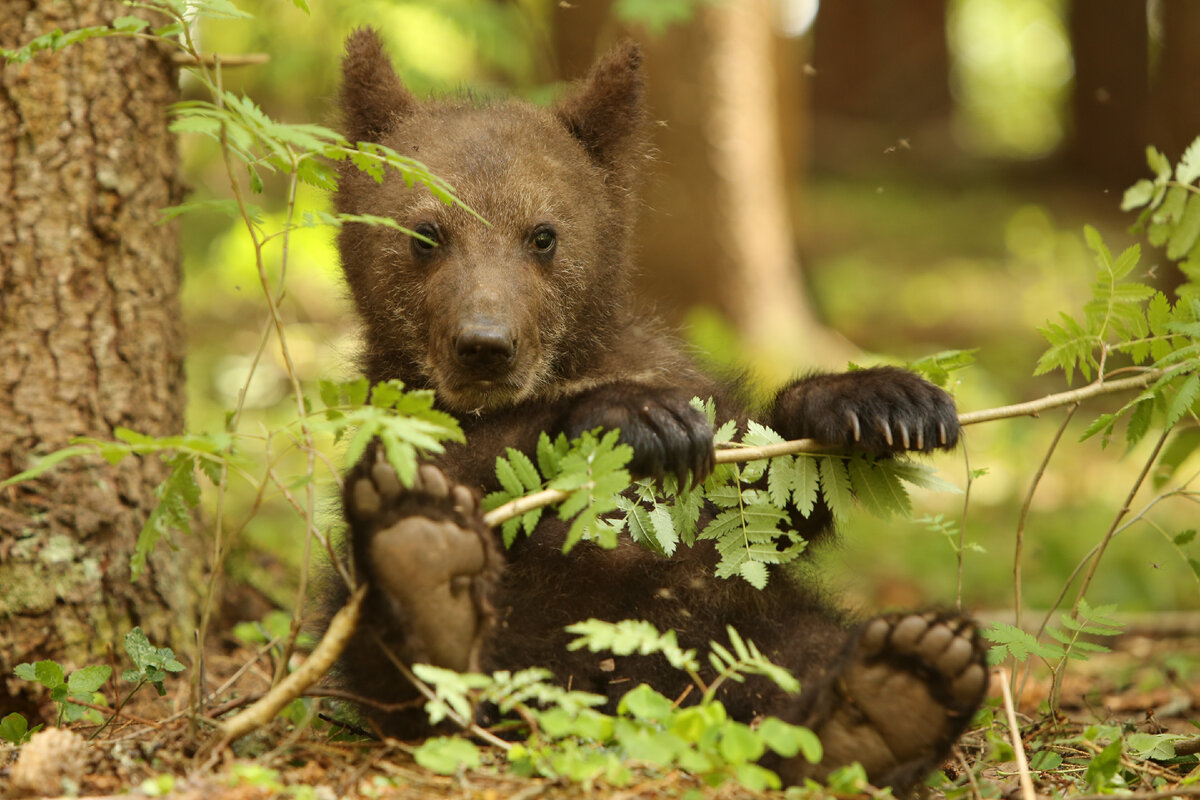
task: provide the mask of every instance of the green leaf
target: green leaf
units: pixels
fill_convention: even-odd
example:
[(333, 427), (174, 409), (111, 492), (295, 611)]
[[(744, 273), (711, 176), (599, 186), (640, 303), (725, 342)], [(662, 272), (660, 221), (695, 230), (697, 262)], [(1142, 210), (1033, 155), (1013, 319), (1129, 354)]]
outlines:
[(846, 463), (854, 495), (866, 509), (877, 516), (886, 517), (896, 514), (906, 517), (911, 516), (911, 502), (907, 492), (895, 475), (886, 466), (882, 466), (863, 457), (854, 457)]
[(724, 728), (718, 746), (719, 751), (727, 763), (734, 764), (743, 764), (755, 761), (762, 756), (765, 751), (765, 747), (760, 737), (745, 724), (731, 720)]
[(17, 747), (29, 740), (31, 736), (44, 726), (40, 724), (29, 730), (27, 721), (20, 713), (12, 712), (0, 719), (0, 738)]
[(673, 705), (671, 700), (643, 683), (623, 695), (618, 705), (618, 712), (630, 714), (637, 719), (654, 722), (664, 721), (669, 719), (673, 711)]
[(844, 520), (849, 513), (852, 506), (851, 484), (846, 466), (843, 460), (831, 457), (820, 457), (819, 462), (819, 471), (821, 492), (835, 519), (839, 521)]
[(1197, 137), (1188, 147), (1181, 157), (1176, 167), (1175, 178), (1179, 183), (1190, 184), (1200, 178), (1200, 137)]
[(1177, 260), (1186, 256), (1200, 238), (1200, 195), (1192, 194), (1187, 199), (1185, 209), (1176, 227), (1169, 238), (1167, 246), (1167, 257), (1172, 260)]
[(1181, 547), (1190, 544), (1197, 536), (1197, 529), (1188, 529), (1174, 536), (1172, 540), (1175, 545)]
[(462, 770), (475, 769), (481, 766), (482, 760), (478, 747), (468, 740), (457, 737), (435, 737), (424, 742), (413, 754), (417, 763), (425, 768), (442, 775), (454, 775)]
[(1097, 792), (1109, 787), (1119, 768), (1123, 745), (1122, 738), (1116, 738), (1089, 762), (1085, 771), (1084, 778), (1088, 786)]
[(72, 672), (67, 681), (68, 687), (72, 693), (91, 693), (99, 691), (112, 674), (112, 667), (105, 665), (91, 665)]
[(819, 740), (814, 733), (806, 728), (790, 724), (773, 717), (766, 717), (758, 727), (757, 733), (767, 747), (785, 758), (792, 758), (801, 753), (809, 763), (818, 763), (822, 756), (822, 749)]
[(1190, 412), (1200, 396), (1200, 373), (1192, 373), (1180, 386), (1168, 407), (1165, 425), (1168, 429), (1172, 427), (1186, 414)]
[(33, 664), (25, 663), (17, 665), (13, 672), (24, 680), (37, 682), (51, 690), (61, 687), (65, 687), (65, 678), (62, 666), (52, 660), (44, 660)]
[(1145, 205), (1150, 202), (1156, 191), (1155, 183), (1147, 179), (1141, 179), (1125, 191), (1121, 205), (1121, 210), (1128, 211)]
[(35, 478), (46, 472), (66, 460), (80, 456), (93, 454), (97, 452), (95, 447), (89, 446), (74, 446), (62, 449), (38, 458), (35, 466), (0, 481), (0, 489)]

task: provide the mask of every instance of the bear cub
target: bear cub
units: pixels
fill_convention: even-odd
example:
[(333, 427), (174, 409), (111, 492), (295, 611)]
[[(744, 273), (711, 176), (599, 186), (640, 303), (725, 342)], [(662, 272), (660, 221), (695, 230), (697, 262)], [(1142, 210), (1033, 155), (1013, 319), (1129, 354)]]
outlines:
[[(709, 541), (665, 559), (626, 540), (611, 551), (583, 542), (566, 555), (560, 551), (566, 527), (547, 514), (535, 532), (506, 550), (483, 522), (478, 498), (498, 487), (493, 465), (508, 446), (533, 454), (539, 433), (576, 435), (595, 428), (616, 429), (635, 454), (629, 469), (637, 476), (704, 478), (713, 467), (713, 431), (689, 399), (714, 397), (720, 420), (759, 418), (786, 438), (814, 438), (833, 447), (884, 455), (955, 447), (959, 430), (953, 402), (944, 392), (907, 371), (887, 367), (802, 378), (782, 388), (767, 409), (746, 409), (735, 391), (702, 373), (633, 295), (628, 278), (638, 176), (647, 157), (639, 50), (626, 42), (598, 61), (587, 78), (549, 110), (516, 100), (449, 99), (420, 102), (401, 84), (374, 31), (362, 28), (347, 40), (340, 101), (347, 138), (379, 142), (426, 165), (487, 223), (390, 173), (380, 184), (352, 167), (343, 167), (335, 201), (338, 211), (389, 217), (426, 240), (383, 227), (347, 223), (337, 238), (342, 264), (365, 329), (364, 367), (371, 382), (393, 379), (435, 391), (438, 406), (460, 418), (467, 440), (420, 467), (413, 487), (403, 487), (383, 457), (372, 450), (346, 477), (344, 496), (348, 544), (357, 576), (370, 586), (360, 626), (338, 667), (343, 686), (372, 702), (364, 711), (372, 724), (387, 735), (418, 738), (430, 732), (420, 697), (395, 668), (394, 661), (484, 672), (544, 666), (564, 685), (617, 699), (642, 681), (670, 697), (685, 696), (690, 680), (655, 656), (615, 658), (566, 649), (565, 625), (586, 619), (646, 619), (701, 652), (730, 625), (800, 679), (803, 690), (791, 696), (762, 678), (726, 684), (719, 696), (732, 716), (747, 722), (767, 713), (812, 728), (823, 742), (824, 760), (813, 766), (799, 757), (764, 762), (792, 784), (859, 760), (874, 784), (909, 788), (945, 758), (982, 700), (987, 681), (983, 649), (971, 620), (937, 613), (896, 614), (855, 623), (811, 580), (777, 574), (765, 590), (712, 575), (718, 556)], [(829, 511), (819, 507), (807, 518), (794, 514), (793, 524), (807, 539), (818, 539), (830, 527)]]

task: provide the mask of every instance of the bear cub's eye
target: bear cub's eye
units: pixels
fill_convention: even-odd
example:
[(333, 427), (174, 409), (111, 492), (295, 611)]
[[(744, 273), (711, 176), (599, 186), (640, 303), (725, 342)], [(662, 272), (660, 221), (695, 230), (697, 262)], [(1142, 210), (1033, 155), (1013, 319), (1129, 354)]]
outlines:
[(442, 243), (441, 234), (436, 223), (424, 222), (414, 226), (413, 231), (429, 240), (425, 241), (415, 237), (410, 237), (413, 253), (418, 256), (428, 256)]
[(557, 236), (555, 231), (551, 226), (544, 225), (535, 228), (530, 238), (530, 244), (533, 249), (538, 255), (547, 256), (553, 253), (556, 248), (557, 242)]

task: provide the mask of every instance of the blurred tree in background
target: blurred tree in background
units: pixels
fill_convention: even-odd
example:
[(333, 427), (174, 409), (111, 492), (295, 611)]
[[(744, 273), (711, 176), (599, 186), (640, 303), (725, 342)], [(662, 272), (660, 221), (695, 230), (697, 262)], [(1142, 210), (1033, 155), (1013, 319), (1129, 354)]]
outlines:
[[(0, 68), (0, 402), (0, 479), (12, 476), (81, 435), (111, 440), (121, 427), (156, 436), (180, 433), (184, 423), (183, 335), (178, 295), (182, 278), (177, 227), (160, 225), (160, 209), (178, 202), (184, 192), (175, 137), (167, 132), (166, 108), (177, 99), (178, 72), (167, 51), (132, 39), (110, 39)], [(137, 624), (156, 638), (183, 640), (200, 580), (192, 560), (164, 547), (153, 557), (142, 580), (130, 582), (129, 558), (166, 471), (158, 460), (130, 458), (115, 466), (95, 457), (73, 461), (35, 480), (0, 490), (0, 675), (31, 658), (62, 658), (77, 663), (103, 656), (110, 643)], [(15, 48), (50, 29), (109, 24), (125, 7), (103, 0), (69, 4), (35, 3), (0, 16), (0, 47)], [(0, 698), (11, 699), (1, 681)]]

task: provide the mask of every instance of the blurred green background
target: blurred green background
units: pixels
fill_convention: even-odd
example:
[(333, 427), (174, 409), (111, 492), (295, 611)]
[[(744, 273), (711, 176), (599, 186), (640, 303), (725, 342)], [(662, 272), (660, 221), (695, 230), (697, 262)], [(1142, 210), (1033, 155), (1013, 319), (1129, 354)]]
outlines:
[[(1045, 343), (1036, 328), (1062, 310), (1078, 314), (1095, 267), (1080, 234), (1085, 221), (1097, 226), (1115, 252), (1137, 240), (1118, 207), (1122, 190), (1145, 172), (1143, 148), (1153, 142), (1174, 161), (1200, 129), (1193, 79), (1197, 55), (1179, 42), (1200, 41), (1200, 20), (1185, 0), (1067, 2), (1063, 0), (961, 0), (794, 2), (659, 0), (466, 0), (311, 2), (309, 15), (280, 0), (240, 3), (256, 18), (203, 25), (203, 47), (222, 54), (266, 53), (266, 65), (225, 69), (225, 86), (249, 95), (277, 120), (334, 125), (341, 42), (359, 24), (380, 27), (404, 82), (417, 93), (513, 91), (543, 103), (620, 35), (643, 42), (657, 148), (641, 222), (643, 293), (711, 360), (749, 365), (766, 385), (813, 367), (978, 347), (977, 365), (955, 374), (952, 389), (964, 412), (1032, 399), (1067, 388), (1060, 374), (1030, 377)], [(243, 230), (224, 217), (193, 214), (184, 219), (190, 428), (220, 430), (245, 378), (267, 318), (250, 243)], [(965, 487), (967, 468), (987, 472), (972, 483), (965, 519), (963, 495), (915, 493), (915, 516), (939, 515), (965, 525), (966, 539), (984, 550), (965, 553), (964, 604), (970, 608), (1011, 608), (1014, 539), (1023, 497), (1062, 416), (1052, 411), (1042, 417), (988, 423), (968, 428), (963, 449), (932, 461), (949, 481)], [(1044, 609), (1056, 599), (1072, 569), (1110, 526), (1149, 449), (1076, 442), (1090, 419), (1125, 402), (1117, 397), (1081, 408), (1033, 499), (1023, 560), (1026, 605)], [(818, 566), (857, 604), (867, 607), (952, 603), (957, 580), (953, 548), (923, 523), (858, 515), (844, 527), (843, 546), (822, 554)], [(293, 235), (284, 306), (290, 350), (305, 381), (352, 376), (357, 330), (328, 229), (314, 228)], [(1122, 610), (1200, 609), (1200, 589), (1187, 557), (1200, 560), (1200, 544), (1180, 551), (1169, 537), (1197, 524), (1196, 502), (1173, 498), (1118, 536), (1104, 558), (1090, 601), (1119, 603)], [(278, 497), (269, 498), (235, 543), (230, 572), (269, 603), (291, 606), (304, 546), (301, 521)], [(286, 373), (273, 343), (247, 394), (244, 433), (278, 424), (292, 413)], [(772, 239), (783, 243), (786, 283), (764, 287), (782, 299), (772, 325), (754, 327), (757, 306), (738, 299), (766, 281), (741, 254), (744, 240)], [(731, 105), (752, 132), (771, 129), (777, 168), (730, 177), (722, 108)], [(216, 146), (193, 138), (184, 141), (185, 166), (197, 200), (229, 195)], [(736, 222), (738, 181), (749, 182), (755, 202), (782, 198), (786, 224), (772, 229)], [(1139, 276), (1170, 293), (1180, 278), (1158, 252), (1145, 248)], [(269, 182), (261, 201), (271, 229), (283, 223), (283, 188)], [(238, 489), (225, 510), (235, 524), (249, 515), (254, 495)], [(322, 481), (322, 525), (336, 527), (333, 481)], [(300, 209), (328, 208), (321, 193), (302, 188)], [(766, 106), (739, 106), (766, 85)], [(815, 328), (792, 327), (794, 316), (811, 311)], [(1147, 486), (1132, 505), (1135, 513), (1155, 497)], [(732, 89), (721, 82), (744, 66)], [(284, 469), (303, 467), (284, 453)]]

